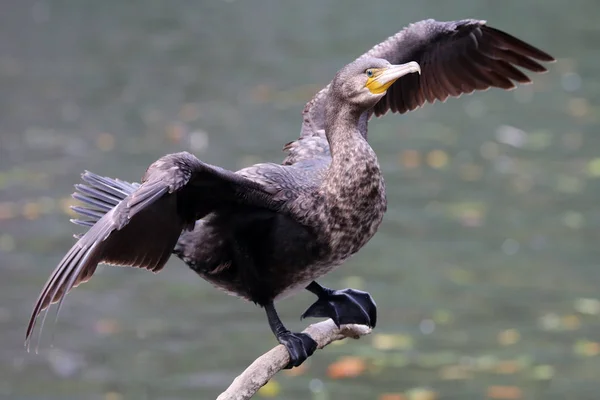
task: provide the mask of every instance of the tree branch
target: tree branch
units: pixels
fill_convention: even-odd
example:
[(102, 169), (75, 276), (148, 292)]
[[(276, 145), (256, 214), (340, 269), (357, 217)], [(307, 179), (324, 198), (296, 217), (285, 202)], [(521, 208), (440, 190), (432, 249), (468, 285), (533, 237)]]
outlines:
[[(282, 345), (278, 345), (258, 358), (240, 375), (234, 380), (227, 390), (220, 395), (216, 400), (245, 400), (249, 399), (278, 372), (284, 368), (289, 362), (289, 354), (286, 348)], [(303, 331), (313, 338), (317, 343), (319, 349), (321, 349), (334, 341), (349, 338), (357, 339), (361, 336), (367, 335), (371, 332), (371, 328), (363, 325), (342, 325), (339, 329), (330, 318), (328, 320), (311, 325)]]

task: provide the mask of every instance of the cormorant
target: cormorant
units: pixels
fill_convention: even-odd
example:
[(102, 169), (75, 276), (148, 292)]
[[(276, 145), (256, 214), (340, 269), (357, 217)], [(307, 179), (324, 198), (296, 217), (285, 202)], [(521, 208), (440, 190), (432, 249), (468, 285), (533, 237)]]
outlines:
[(367, 122), (372, 115), (380, 116), (389, 111), (403, 113), (429, 102), (493, 87), (512, 89), (516, 82), (529, 84), (530, 80), (516, 65), (537, 73), (547, 70), (535, 60), (554, 61), (550, 55), (506, 33), (486, 25), (485, 21), (471, 19), (451, 22), (422, 21), (409, 26), (372, 49), (339, 71), (332, 82), (306, 104), (300, 138), (284, 147), (288, 154), (282, 164), (262, 163), (234, 172), (205, 163), (186, 152), (166, 155), (150, 165), (139, 185), (86, 173), (73, 196), (87, 204), (73, 209), (88, 219), (72, 221), (89, 228), (63, 258), (46, 283), (35, 305), (26, 333), (26, 343), (30, 338), (38, 315), (52, 303), (59, 302), (58, 311), (69, 289), (90, 279), (99, 263), (137, 267), (159, 272), (173, 253), (203, 278), (224, 291), (254, 302), (265, 308), (270, 329), (290, 353), (289, 368), (299, 365), (315, 351), (316, 343), (308, 335), (288, 331), (277, 315), (273, 301), (305, 288), (316, 295), (318, 300), (306, 310), (302, 317), (331, 317), (336, 324), (355, 323), (376, 326), (376, 304), (368, 293), (352, 289), (334, 290), (321, 286), (315, 280), (338, 266), (361, 248), (375, 234), (386, 210), (385, 186), (376, 155), (367, 142)]

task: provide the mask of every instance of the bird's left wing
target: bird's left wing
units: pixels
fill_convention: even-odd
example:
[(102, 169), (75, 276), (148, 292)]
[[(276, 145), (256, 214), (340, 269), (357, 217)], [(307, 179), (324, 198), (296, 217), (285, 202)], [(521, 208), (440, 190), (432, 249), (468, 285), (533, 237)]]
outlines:
[(487, 25), (485, 21), (469, 19), (459, 21), (441, 22), (430, 19), (413, 24), (373, 48), (361, 57), (374, 57), (383, 58), (396, 65), (415, 60), (421, 67), (421, 74), (409, 74), (397, 80), (373, 109), (374, 113), (378, 117), (389, 111), (403, 113), (413, 110), (427, 102), (432, 103), (437, 100), (444, 101), (450, 96), (457, 97), (465, 93), (471, 93), (476, 90), (486, 90), (493, 87), (509, 90), (515, 88), (515, 82), (525, 84), (532, 82), (518, 67), (537, 73), (542, 73), (548, 70), (537, 61), (551, 62), (555, 59), (545, 52), (505, 32)]
[[(373, 113), (378, 117), (389, 111), (403, 113), (413, 110), (427, 102), (431, 103), (437, 100), (444, 101), (450, 96), (459, 96), (464, 93), (471, 93), (476, 90), (485, 90), (491, 87), (510, 89), (515, 87), (514, 82), (529, 83), (530, 79), (516, 67), (520, 67), (538, 73), (547, 71), (538, 61), (553, 62), (553, 57), (539, 49), (507, 33), (489, 26), (483, 21), (469, 19), (457, 21), (441, 22), (430, 19), (412, 24), (371, 49), (360, 57), (373, 57), (385, 59), (394, 65), (415, 61), (420, 64), (421, 74), (408, 74), (397, 80), (387, 91), (386, 95), (361, 120), (361, 132), (366, 136), (368, 119)], [(327, 145), (324, 132), (325, 122), (325, 107), (329, 84), (308, 101), (303, 111), (303, 118), (300, 139), (285, 146), (289, 153), (287, 160), (296, 159), (316, 143), (322, 146)]]

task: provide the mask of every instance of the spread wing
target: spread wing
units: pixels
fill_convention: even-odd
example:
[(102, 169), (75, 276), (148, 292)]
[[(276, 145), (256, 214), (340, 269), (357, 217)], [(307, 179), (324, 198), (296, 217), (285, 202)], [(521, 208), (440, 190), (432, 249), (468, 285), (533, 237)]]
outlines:
[[(530, 78), (516, 67), (539, 73), (547, 71), (538, 61), (555, 61), (552, 56), (500, 30), (487, 26), (486, 22), (472, 19), (448, 22), (441, 22), (430, 19), (412, 24), (373, 48), (359, 58), (374, 57), (386, 59), (393, 64), (400, 64), (412, 61), (418, 62), (421, 67), (421, 75), (411, 74), (404, 76), (393, 84), (367, 117), (372, 115), (381, 116), (389, 111), (403, 113), (413, 110), (427, 102), (432, 103), (437, 100), (444, 101), (450, 96), (459, 96), (464, 93), (496, 87), (507, 90), (515, 87), (515, 83), (531, 83)], [(303, 121), (299, 140), (286, 146), (289, 153), (287, 160), (301, 157), (313, 142), (326, 143), (324, 132), (325, 112), (325, 104), (329, 85), (314, 96), (306, 105), (303, 112)], [(366, 136), (366, 120), (362, 125), (362, 132)]]
[[(52, 303), (60, 301), (57, 314), (67, 293), (74, 287), (90, 279), (99, 263), (135, 267), (157, 272), (161, 270), (170, 256), (183, 229), (192, 228), (196, 220), (203, 217), (219, 206), (237, 203), (277, 210), (269, 188), (235, 173), (202, 162), (186, 152), (167, 155), (149, 166), (141, 185), (119, 181), (104, 185), (99, 182), (89, 186), (81, 185), (77, 187), (86, 203), (97, 208), (80, 208), (75, 211), (92, 219), (85, 221), (73, 221), (91, 227), (74, 245), (60, 262), (46, 283), (35, 304), (25, 337), (29, 340), (39, 314)], [(88, 174), (87, 179), (106, 179)]]

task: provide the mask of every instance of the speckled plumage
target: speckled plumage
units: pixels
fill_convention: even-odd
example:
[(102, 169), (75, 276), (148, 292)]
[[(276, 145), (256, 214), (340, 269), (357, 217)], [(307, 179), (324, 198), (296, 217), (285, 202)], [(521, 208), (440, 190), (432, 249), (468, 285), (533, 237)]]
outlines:
[[(268, 302), (305, 287), (308, 283), (333, 269), (361, 248), (375, 233), (386, 209), (386, 201), (384, 183), (376, 156), (359, 129), (359, 120), (366, 107), (373, 106), (380, 96), (374, 96), (365, 103), (349, 105), (343, 95), (344, 91), (342, 84), (347, 81), (347, 76), (361, 73), (370, 66), (387, 65), (383, 60), (366, 59), (347, 67), (337, 74), (326, 112), (328, 119), (325, 127), (328, 143), (327, 152), (317, 157), (299, 159), (291, 165), (260, 164), (238, 171), (240, 175), (270, 188), (277, 188), (272, 199), (283, 202), (278, 216), (272, 215), (263, 217), (283, 221), (272, 223), (273, 227), (286, 226), (280, 237), (262, 235), (259, 247), (273, 245), (273, 249), (261, 249), (259, 253), (275, 254), (254, 266), (262, 282), (248, 283), (253, 278), (247, 276), (247, 264), (243, 267), (231, 260), (231, 253), (223, 249), (221, 259), (207, 263), (217, 251), (232, 244), (222, 240), (236, 223), (228, 219), (236, 219), (232, 212), (216, 213), (200, 223), (192, 233), (182, 235), (175, 252), (204, 278), (220, 288), (263, 305)], [(281, 260), (277, 255), (281, 250)]]
[[(310, 282), (334, 268), (360, 249), (375, 233), (386, 209), (385, 187), (376, 156), (367, 142), (367, 123), (372, 115), (380, 116), (389, 111), (403, 113), (429, 102), (493, 87), (514, 88), (514, 82), (528, 83), (530, 79), (514, 66), (541, 73), (546, 69), (534, 60), (551, 61), (552, 57), (524, 42), (475, 20), (444, 22), (429, 20), (413, 24), (378, 45), (338, 72), (334, 80), (309, 101), (304, 110), (300, 137), (283, 148), (288, 154), (282, 164), (263, 163), (234, 172), (204, 163), (188, 153), (169, 154), (150, 165), (140, 185), (85, 173), (74, 197), (86, 204), (73, 209), (85, 218), (73, 222), (90, 228), (69, 251), (51, 275), (38, 298), (25, 335), (30, 338), (38, 315), (52, 303), (63, 301), (68, 291), (92, 276), (98, 263), (127, 265), (159, 272), (171, 254), (175, 254), (206, 280), (226, 291), (265, 306), (271, 327), (297, 364), (312, 350), (299, 355), (293, 351), (311, 345), (300, 335), (286, 332), (273, 309), (273, 300), (305, 287), (320, 298), (304, 315), (329, 316), (324, 310), (348, 296), (361, 305), (362, 314), (371, 318), (355, 320), (352, 312), (346, 316), (330, 315), (340, 321), (375, 323), (375, 318), (372, 300), (355, 291), (337, 293)], [(416, 60), (421, 66), (421, 75), (411, 74), (398, 79), (387, 91), (376, 96), (366, 90), (366, 69), (405, 63)]]

